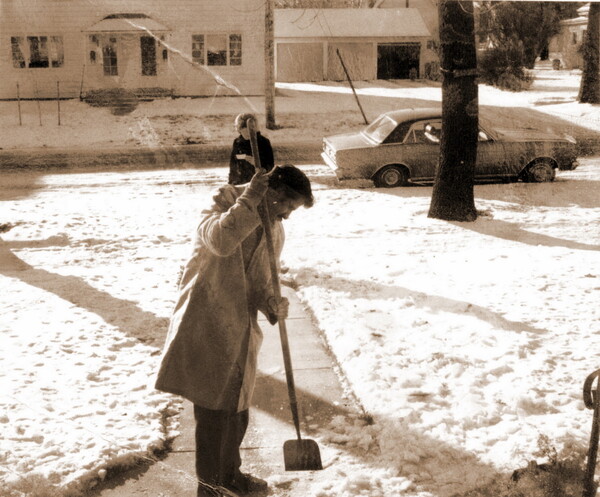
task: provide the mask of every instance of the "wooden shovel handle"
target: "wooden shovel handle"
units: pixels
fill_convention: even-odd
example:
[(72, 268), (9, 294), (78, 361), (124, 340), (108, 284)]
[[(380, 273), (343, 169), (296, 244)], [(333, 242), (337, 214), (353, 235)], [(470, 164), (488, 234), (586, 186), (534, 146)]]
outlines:
[[(279, 330), (285, 369), (288, 392), (292, 414), (298, 440), (301, 440), (300, 426), (292, 364), (288, 338), (285, 320), (278, 319)], [(269, 207), (266, 195), (263, 198), (261, 205), (264, 214), (261, 218), (266, 239), (272, 280), (273, 292), (278, 303), (281, 298), (281, 291), (275, 254), (270, 220)], [(256, 124), (254, 118), (249, 118), (246, 123), (249, 133), (252, 153), (254, 160), (254, 165), (257, 170), (263, 169), (260, 160), (256, 131)]]

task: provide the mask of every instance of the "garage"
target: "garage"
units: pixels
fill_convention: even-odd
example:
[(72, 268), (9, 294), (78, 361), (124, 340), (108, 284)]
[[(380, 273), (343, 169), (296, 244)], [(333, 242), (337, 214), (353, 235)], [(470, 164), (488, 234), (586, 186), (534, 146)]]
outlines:
[(286, 82), (346, 81), (346, 77), (338, 56), (339, 51), (352, 80), (361, 81), (380, 79), (401, 79), (420, 76), (429, 62), (438, 60), (437, 53), (433, 50), (432, 37), (417, 8), (384, 9), (340, 8), (319, 9), (275, 9), (274, 18), (275, 52), (275, 81)]
[(323, 47), (322, 43), (282, 43), (277, 45), (277, 80), (284, 82), (307, 81), (321, 81), (324, 79), (323, 68)]
[(341, 81), (346, 79), (340, 59), (337, 54), (338, 50), (347, 69), (352, 80), (372, 80), (375, 73), (375, 65), (372, 52), (372, 44), (366, 43), (328, 43), (328, 66), (326, 79), (332, 81)]
[(377, 47), (377, 79), (408, 79), (411, 75), (411, 69), (415, 69), (414, 77), (419, 78), (420, 48), (420, 43), (380, 43)]

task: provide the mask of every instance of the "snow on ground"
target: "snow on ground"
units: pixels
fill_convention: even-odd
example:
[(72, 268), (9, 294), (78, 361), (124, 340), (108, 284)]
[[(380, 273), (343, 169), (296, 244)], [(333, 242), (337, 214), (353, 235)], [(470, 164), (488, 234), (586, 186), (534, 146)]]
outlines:
[[(600, 286), (600, 164), (597, 158), (583, 158), (577, 171), (561, 172), (553, 184), (478, 185), (475, 190), (480, 217), (473, 223), (449, 223), (426, 218), (432, 188), (356, 189), (337, 184), (324, 166), (305, 166), (317, 187), (315, 207), (295, 213), (289, 221), (284, 260), (303, 300), (314, 315), (352, 389), (376, 423), (338, 417), (319, 441), (328, 451), (344, 446), (370, 457), (332, 456), (312, 496), (446, 495), (467, 490), (500, 472), (520, 467), (535, 456), (539, 434), (547, 434), (558, 450), (579, 451), (587, 442), (592, 414), (583, 407), (581, 392), (584, 377), (599, 366), (592, 352), (599, 346), (600, 312), (597, 303)], [(165, 417), (179, 408), (172, 398), (154, 391), (150, 383), (175, 295), (175, 279), (187, 252), (199, 205), (214, 185), (225, 180), (224, 168), (159, 173), (2, 174), (0, 222), (15, 223), (0, 244), (1, 370), (0, 375), (0, 480), (7, 483), (37, 472), (60, 484), (104, 475), (104, 468), (161, 447), (176, 427), (165, 425)], [(224, 98), (145, 102), (129, 116), (113, 116), (105, 109), (92, 109), (79, 102), (64, 102), (64, 128), (47, 121), (39, 127), (35, 106), (28, 116), (28, 131), (8, 119), (16, 102), (2, 103), (1, 147), (117, 145), (154, 140), (163, 145), (187, 137), (229, 142), (234, 132), (224, 124), (247, 105), (242, 99)], [(355, 104), (345, 85), (281, 85), (277, 106), (290, 127), (267, 133), (274, 141), (321, 138), (323, 132), (358, 126), (356, 114), (341, 116)], [(481, 103), (535, 107), (596, 129), (598, 106), (576, 105), (577, 73), (540, 70), (536, 89), (517, 94), (481, 87)], [(440, 99), (439, 86), (416, 82), (356, 84), (373, 115), (400, 101), (419, 105)], [(144, 130), (144, 139), (135, 139), (135, 130)]]
[[(322, 191), (313, 209), (299, 213), (287, 238), (285, 261), (299, 289), (300, 296), (312, 310), (354, 391), (369, 413), (375, 416), (381, 456), (392, 468), (437, 496), (473, 487), (496, 472), (523, 467), (538, 449), (538, 436), (547, 434), (558, 449), (579, 450), (589, 439), (590, 412), (582, 404), (582, 384), (586, 376), (600, 365), (592, 352), (600, 345), (600, 311), (597, 304), (600, 287), (600, 165), (597, 160), (584, 160), (580, 170), (562, 174), (554, 184), (477, 185), (475, 192), (480, 216), (475, 223), (449, 223), (427, 218), (431, 187)], [(359, 438), (365, 431), (342, 425), (336, 431), (350, 430)]]

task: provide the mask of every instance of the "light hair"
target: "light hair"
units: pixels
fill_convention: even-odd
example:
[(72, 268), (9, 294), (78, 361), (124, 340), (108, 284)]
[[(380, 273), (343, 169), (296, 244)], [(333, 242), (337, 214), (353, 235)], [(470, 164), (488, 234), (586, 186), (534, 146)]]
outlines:
[(243, 129), (247, 127), (247, 120), (251, 118), (255, 120), (256, 123), (257, 121), (256, 116), (252, 113), (242, 113), (238, 115), (237, 115), (235, 119), (234, 124), (237, 130), (239, 130)]

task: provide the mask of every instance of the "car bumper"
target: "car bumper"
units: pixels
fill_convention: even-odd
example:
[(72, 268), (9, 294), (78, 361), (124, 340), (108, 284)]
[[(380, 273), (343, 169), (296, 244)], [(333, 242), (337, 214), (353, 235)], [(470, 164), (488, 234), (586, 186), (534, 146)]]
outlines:
[(338, 169), (337, 165), (329, 155), (322, 151), (321, 156), (326, 165), (330, 167), (333, 171), (337, 173)]

